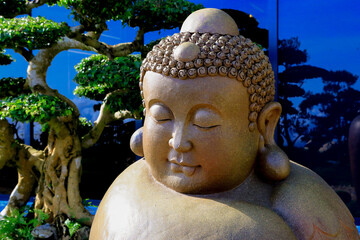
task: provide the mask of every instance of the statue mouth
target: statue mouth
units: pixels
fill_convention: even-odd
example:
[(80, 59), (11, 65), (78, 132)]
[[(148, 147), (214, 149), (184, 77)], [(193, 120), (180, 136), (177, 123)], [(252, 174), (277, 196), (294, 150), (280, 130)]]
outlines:
[(178, 161), (177, 159), (173, 158), (169, 160), (170, 164), (171, 171), (175, 173), (183, 173), (187, 176), (189, 177), (195, 174), (196, 169), (200, 167), (200, 165), (191, 165), (183, 162), (182, 160)]

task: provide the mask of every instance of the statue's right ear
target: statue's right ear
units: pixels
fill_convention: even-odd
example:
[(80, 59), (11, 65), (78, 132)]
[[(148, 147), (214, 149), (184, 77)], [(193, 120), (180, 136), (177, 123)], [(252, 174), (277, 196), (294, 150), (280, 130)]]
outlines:
[(290, 173), (290, 162), (285, 152), (278, 147), (274, 139), (274, 135), (276, 126), (280, 117), (281, 111), (282, 109), (280, 104), (276, 102), (271, 102), (266, 104), (258, 117), (258, 129), (260, 134), (259, 139), (259, 148), (257, 158), (257, 163), (256, 170), (260, 176), (270, 181), (277, 181), (284, 180)]
[(130, 147), (134, 154), (138, 155), (138, 156), (142, 157), (144, 156), (143, 149), (143, 127), (140, 128), (134, 132), (130, 140)]

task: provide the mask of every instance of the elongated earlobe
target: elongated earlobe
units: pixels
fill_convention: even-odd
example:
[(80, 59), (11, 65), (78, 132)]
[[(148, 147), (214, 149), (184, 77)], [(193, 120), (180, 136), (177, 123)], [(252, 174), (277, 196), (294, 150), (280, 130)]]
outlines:
[(258, 118), (258, 128), (260, 133), (259, 140), (259, 149), (257, 159), (257, 163), (256, 170), (261, 176), (267, 180), (274, 181), (279, 181), (285, 179), (290, 173), (290, 162), (288, 157), (283, 150), (278, 147), (274, 139), (274, 135), (275, 129), (281, 113), (281, 105), (276, 102), (269, 102), (263, 109), (260, 114)]
[(130, 140), (130, 147), (134, 154), (138, 155), (138, 156), (142, 157), (144, 156), (143, 149), (143, 127), (140, 128), (134, 132)]

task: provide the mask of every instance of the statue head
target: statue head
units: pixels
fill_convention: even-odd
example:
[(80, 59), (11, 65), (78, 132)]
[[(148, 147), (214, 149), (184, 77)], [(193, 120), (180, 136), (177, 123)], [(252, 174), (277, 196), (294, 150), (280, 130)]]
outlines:
[(241, 184), (251, 173), (256, 168), (260, 174), (269, 180), (281, 180), (289, 174), (289, 162), (284, 153), (277, 147), (273, 138), (275, 128), (281, 112), (281, 105), (274, 102), (275, 88), (274, 74), (267, 56), (257, 45), (239, 34), (237, 25), (231, 17), (221, 10), (213, 9), (202, 9), (191, 14), (185, 21), (180, 32), (161, 40), (148, 54), (141, 67), (140, 86), (144, 107), (145, 121), (141, 148), (153, 176), (159, 182), (176, 191), (186, 193), (210, 193), (228, 190)]

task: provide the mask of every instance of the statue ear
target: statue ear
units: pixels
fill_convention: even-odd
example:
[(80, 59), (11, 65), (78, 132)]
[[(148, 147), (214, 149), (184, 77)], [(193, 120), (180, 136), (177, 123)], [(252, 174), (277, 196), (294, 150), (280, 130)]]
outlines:
[(275, 129), (279, 119), (282, 109), (280, 104), (276, 102), (269, 102), (263, 109), (258, 117), (258, 129), (260, 134), (259, 139), (259, 147), (257, 159), (257, 163), (256, 170), (259, 174), (262, 177), (269, 181), (280, 181), (285, 179), (290, 173), (290, 162), (285, 152), (278, 147), (274, 139), (274, 135)]
[(264, 138), (264, 140), (265, 144), (269, 144), (271, 145), (276, 144), (274, 138), (275, 129), (281, 114), (282, 110), (280, 103), (276, 102), (268, 102), (264, 107), (260, 113), (257, 123), (259, 132)]
[(143, 127), (142, 127), (135, 131), (131, 137), (130, 142), (130, 147), (134, 154), (138, 155), (138, 156), (142, 157), (144, 156), (143, 151)]

